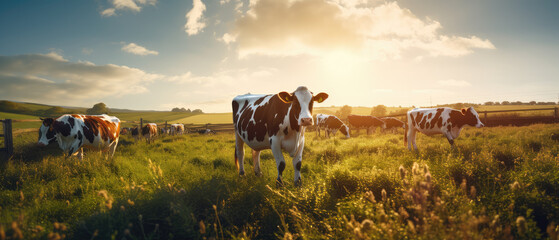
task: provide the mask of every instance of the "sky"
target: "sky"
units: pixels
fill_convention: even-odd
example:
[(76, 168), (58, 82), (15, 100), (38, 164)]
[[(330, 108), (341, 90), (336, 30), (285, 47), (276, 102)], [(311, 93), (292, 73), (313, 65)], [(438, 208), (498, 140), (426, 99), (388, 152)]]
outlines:
[(299, 86), (307, 86), (313, 93), (326, 92), (331, 97), (317, 106), (347, 105), (371, 107), (381, 104), (388, 106), (424, 106), (461, 102), (482, 103), (488, 101), (559, 101), (559, 0), (469, 0), (408, 0), (396, 1), (364, 0), (140, 0), (50, 1), (0, 0), (0, 99), (57, 105), (89, 107), (103, 101), (108, 107), (141, 110), (169, 110), (175, 107), (201, 109), (205, 112), (231, 112), (231, 98), (246, 93), (268, 94), (283, 91), (292, 92)]

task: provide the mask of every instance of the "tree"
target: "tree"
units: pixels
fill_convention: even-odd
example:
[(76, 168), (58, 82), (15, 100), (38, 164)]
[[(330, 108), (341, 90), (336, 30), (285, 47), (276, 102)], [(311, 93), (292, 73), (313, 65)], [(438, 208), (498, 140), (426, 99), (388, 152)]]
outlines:
[(387, 107), (383, 105), (376, 105), (378, 106), (373, 107), (371, 111), (370, 115), (375, 116), (386, 116), (387, 112)]
[(348, 115), (350, 115), (352, 111), (352, 107), (348, 106), (349, 105), (345, 105), (337, 111), (336, 112), (335, 114), (338, 118), (343, 119), (347, 119)]
[(109, 110), (105, 104), (101, 102), (96, 104), (91, 108), (86, 110), (86, 114), (91, 115), (108, 114), (109, 112)]
[(510, 102), (508, 101), (505, 101), (501, 102), (501, 105), (510, 105)]
[(196, 109), (191, 111), (193, 112), (191, 113), (202, 113), (204, 112), (200, 109)]
[(495, 104), (491, 101), (487, 101), (489, 102), (485, 102), (484, 105), (489, 106), (493, 105)]

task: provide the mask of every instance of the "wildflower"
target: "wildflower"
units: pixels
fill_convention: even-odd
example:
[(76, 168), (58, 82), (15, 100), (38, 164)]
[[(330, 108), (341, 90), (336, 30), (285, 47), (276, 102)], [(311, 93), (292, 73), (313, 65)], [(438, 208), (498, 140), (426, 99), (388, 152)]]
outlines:
[(410, 230), (412, 233), (416, 233), (415, 225), (414, 225), (412, 221), (408, 220), (408, 226)]
[(430, 172), (426, 172), (425, 176), (425, 180), (427, 183), (431, 183), (431, 176)]
[(419, 175), (419, 166), (415, 161), (412, 168), (412, 171), (413, 175)]
[(382, 189), (381, 193), (382, 199), (383, 202), (387, 200), (387, 193), (385, 189)]
[(367, 231), (372, 229), (373, 224), (374, 224), (372, 220), (368, 219), (365, 219), (361, 224), (361, 229), (362, 227), (363, 231)]
[(399, 167), (400, 176), (402, 180), (404, 180), (406, 175), (406, 171), (402, 165)]
[(135, 203), (133, 203), (135, 202), (129, 199), (127, 201), (129, 205), (134, 206)]
[(476, 197), (476, 188), (473, 186), (471, 186), (470, 189), (470, 195), (472, 199), (475, 199)]
[(202, 219), (199, 223), (199, 226), (200, 230), (199, 230), (201, 234), (205, 234), (206, 232), (206, 228), (204, 223)]
[(377, 202), (375, 200), (374, 194), (371, 191), (367, 191), (365, 194), (365, 199), (373, 203)]
[(516, 223), (518, 230), (519, 234), (521, 234), (521, 235), (525, 233), (526, 229), (526, 221), (524, 217), (522, 216), (521, 216), (516, 219)]
[(401, 218), (402, 222), (403, 221), (409, 217), (409, 213), (402, 207), (400, 207), (399, 210), (399, 214)]
[(520, 189), (520, 183), (519, 185), (518, 181), (516, 181), (512, 184), (511, 185), (511, 189), (514, 191), (516, 191)]
[(460, 184), (460, 188), (461, 188), (463, 193), (467, 193), (467, 180), (464, 178), (462, 181), (461, 186)]
[(98, 192), (98, 196), (102, 196), (103, 197), (107, 200), (109, 199), (108, 196), (108, 192), (105, 190), (101, 190)]

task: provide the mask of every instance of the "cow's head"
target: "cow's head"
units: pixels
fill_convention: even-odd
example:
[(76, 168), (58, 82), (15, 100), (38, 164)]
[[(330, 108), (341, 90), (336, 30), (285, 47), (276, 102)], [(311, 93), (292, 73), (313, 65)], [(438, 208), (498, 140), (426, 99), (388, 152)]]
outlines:
[(483, 127), (484, 127), (484, 125), (479, 118), (479, 116), (477, 112), (475, 111), (473, 107), (468, 107), (470, 108), (465, 108), (461, 109), (462, 114), (464, 115), (466, 119), (466, 123), (472, 126), (474, 126), (478, 128)]
[(340, 127), (340, 131), (346, 138), (350, 138), (349, 129), (350, 128), (346, 125), (344, 124)]
[(38, 140), (37, 144), (40, 146), (45, 146), (51, 143), (57, 142), (56, 141), (56, 133), (54, 127), (54, 119), (52, 118), (47, 118), (43, 119), (41, 118), (42, 122), (43, 121), (41, 126), (39, 129), (39, 133)]
[(328, 98), (328, 94), (322, 92), (318, 94), (313, 96), (312, 92), (310, 92), (306, 87), (302, 86), (297, 88), (297, 90), (291, 94), (286, 92), (282, 92), (278, 93), (278, 96), (283, 102), (291, 104), (291, 112), (297, 114), (298, 112), (298, 116), (295, 116), (297, 121), (300, 126), (308, 126), (313, 125), (313, 120), (312, 116), (313, 104), (314, 101), (320, 103)]

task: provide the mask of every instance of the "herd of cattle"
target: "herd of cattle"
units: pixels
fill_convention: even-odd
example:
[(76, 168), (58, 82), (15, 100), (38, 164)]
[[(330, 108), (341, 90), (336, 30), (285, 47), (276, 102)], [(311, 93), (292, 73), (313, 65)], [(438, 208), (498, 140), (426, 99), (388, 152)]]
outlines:
[[(303, 86), (291, 93), (281, 92), (277, 94), (263, 95), (248, 94), (236, 96), (232, 101), (233, 119), (235, 134), (235, 163), (240, 175), (244, 175), (244, 143), (252, 149), (253, 164), (255, 175), (261, 175), (260, 160), (260, 150), (271, 149), (276, 162), (278, 185), (283, 185), (282, 174), (286, 165), (282, 152), (286, 151), (293, 158), (294, 176), (295, 185), (299, 185), (301, 181), (302, 156), (305, 139), (304, 134), (306, 128), (314, 124), (312, 113), (314, 102), (320, 103), (328, 98), (328, 94), (322, 93), (314, 94)], [(172, 124), (169, 129), (159, 129), (155, 123), (149, 123), (140, 128), (121, 128), (119, 118), (105, 115), (87, 115), (67, 114), (55, 119), (51, 118), (43, 119), (39, 132), (38, 144), (42, 146), (57, 142), (60, 148), (69, 156), (78, 154), (79, 159), (83, 158), (83, 146), (98, 148), (108, 150), (110, 158), (114, 154), (120, 135), (129, 133), (137, 139), (142, 135), (150, 143), (160, 133), (180, 135), (186, 132), (183, 124)], [(420, 132), (428, 135), (443, 134), (452, 146), (464, 125), (479, 127), (484, 126), (475, 110), (471, 107), (460, 110), (456, 110), (448, 108), (417, 108), (407, 112), (407, 124), (395, 118), (378, 118), (371, 116), (349, 115), (348, 120), (349, 125), (358, 129), (362, 128), (369, 129), (379, 127), (383, 129), (405, 128), (404, 141), (408, 148), (417, 150), (415, 139), (416, 133)], [(350, 138), (350, 131), (348, 126), (336, 116), (317, 114), (316, 119), (317, 131), (324, 130), (326, 137), (339, 131), (346, 137)], [(198, 132), (204, 134), (212, 134), (213, 130), (205, 129)]]

